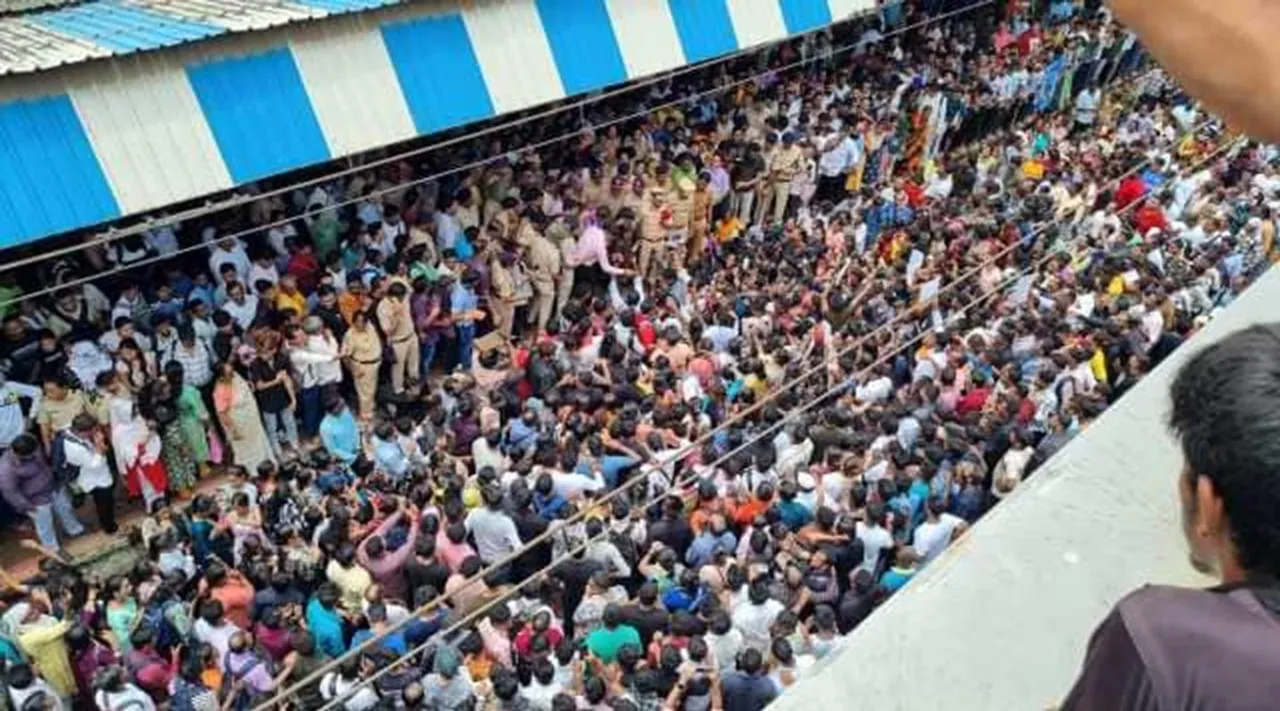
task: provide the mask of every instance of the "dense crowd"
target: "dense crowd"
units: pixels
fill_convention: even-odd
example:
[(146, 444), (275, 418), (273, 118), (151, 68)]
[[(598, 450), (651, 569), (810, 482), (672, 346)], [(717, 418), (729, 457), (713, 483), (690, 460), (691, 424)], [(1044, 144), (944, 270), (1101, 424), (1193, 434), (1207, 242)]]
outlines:
[[(58, 262), (45, 275), (50, 284), (115, 264), (114, 301), (90, 283), (31, 300), (11, 278), (3, 283), (0, 494), (17, 515), (29, 517), (48, 559), (42, 576), (12, 588), (0, 622), (6, 704), (15, 709), (246, 709), (283, 701), (299, 709), (757, 710), (838, 649), (849, 632), (1246, 286), (1272, 260), (1280, 184), (1273, 150), (1234, 139), (1177, 92), (1104, 12), (1057, 1), (1043, 12), (1001, 4), (900, 33), (923, 12), (912, 4), (886, 3), (880, 14), (651, 88), (647, 119), (609, 124), (634, 107), (602, 102), (567, 144), (521, 151), (547, 127), (524, 126), (448, 153), (458, 163), (490, 157), (485, 167), (426, 181), (431, 165), (395, 162), (306, 189), (249, 202), (235, 222), (165, 225)], [(129, 573), (101, 581), (67, 561), (59, 539), (85, 532), (72, 503), (87, 496), (104, 531), (117, 532), (117, 480), (150, 514), (129, 533), (146, 554)], [(143, 271), (129, 265), (204, 240), (208, 251)], [(258, 228), (247, 241), (223, 236), (245, 225)]]

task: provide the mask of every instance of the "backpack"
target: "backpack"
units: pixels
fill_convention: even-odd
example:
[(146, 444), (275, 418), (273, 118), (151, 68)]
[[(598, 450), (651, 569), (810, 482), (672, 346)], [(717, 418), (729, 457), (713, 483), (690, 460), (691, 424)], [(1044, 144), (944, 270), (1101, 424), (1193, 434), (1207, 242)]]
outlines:
[(36, 690), (26, 697), (16, 711), (43, 711), (48, 708), (51, 701), (48, 694), (42, 690)]
[[(225, 672), (222, 677), (219, 698), (228, 699), (232, 693), (235, 682), (244, 680), (250, 672), (264, 663), (261, 659), (255, 657), (246, 662), (241, 668), (236, 669), (231, 666), (231, 653), (229, 650), (224, 657), (224, 665)], [(235, 701), (231, 708), (237, 711), (247, 711), (259, 705), (260, 695), (253, 691), (248, 685), (244, 685), (236, 696)]]
[(148, 604), (142, 611), (142, 624), (152, 630), (155, 635), (155, 643), (157, 650), (164, 654), (183, 641), (178, 631), (166, 615), (173, 605), (181, 604), (174, 600), (169, 600), (158, 605)]
[[(119, 702), (113, 702), (109, 693), (102, 691), (102, 698), (108, 711), (146, 711), (146, 707), (142, 701), (131, 695), (130, 697)], [(24, 711), (26, 711), (26, 704), (24, 704)]]
[(170, 698), (170, 711), (195, 711), (194, 700), (207, 690), (202, 687), (191, 683), (180, 677), (175, 680), (174, 691)]

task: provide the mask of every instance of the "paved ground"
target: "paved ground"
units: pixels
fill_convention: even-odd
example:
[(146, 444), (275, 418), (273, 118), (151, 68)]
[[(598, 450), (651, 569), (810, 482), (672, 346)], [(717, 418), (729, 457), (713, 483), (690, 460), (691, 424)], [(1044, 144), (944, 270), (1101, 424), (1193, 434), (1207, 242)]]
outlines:
[[(74, 559), (103, 576), (118, 574), (128, 570), (145, 552), (128, 544), (127, 535), (131, 528), (138, 525), (144, 517), (144, 510), (140, 501), (117, 501), (119, 532), (112, 537), (100, 529), (92, 502), (87, 498), (76, 514), (89, 532), (71, 541), (63, 538), (64, 547)], [(24, 540), (36, 540), (34, 528), (28, 519), (23, 518), (15, 525), (0, 533), (0, 567), (16, 580), (25, 580), (39, 572), (40, 554), (18, 543)], [(222, 477), (214, 475), (201, 480), (197, 490), (203, 492), (213, 491), (223, 482)]]

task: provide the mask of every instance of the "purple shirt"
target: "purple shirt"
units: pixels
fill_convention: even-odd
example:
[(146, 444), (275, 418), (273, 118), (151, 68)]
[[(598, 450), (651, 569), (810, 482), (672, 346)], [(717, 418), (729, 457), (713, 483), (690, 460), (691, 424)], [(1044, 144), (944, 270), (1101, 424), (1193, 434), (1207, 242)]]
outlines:
[(256, 693), (264, 693), (270, 691), (274, 688), (274, 681), (266, 664), (251, 652), (229, 652), (228, 658), (227, 672), (236, 680), (241, 681)]

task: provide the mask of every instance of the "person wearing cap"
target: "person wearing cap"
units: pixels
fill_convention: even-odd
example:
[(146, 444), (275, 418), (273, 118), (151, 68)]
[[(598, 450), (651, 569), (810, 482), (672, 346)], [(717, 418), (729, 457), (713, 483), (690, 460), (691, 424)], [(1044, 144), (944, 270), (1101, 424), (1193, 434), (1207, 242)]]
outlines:
[(791, 183), (800, 171), (804, 161), (804, 150), (796, 144), (796, 135), (790, 132), (782, 134), (781, 145), (774, 148), (767, 159), (767, 171), (769, 182), (760, 211), (761, 218), (768, 214), (768, 208), (772, 205), (772, 222), (781, 223), (785, 216), (791, 193)]
[(358, 310), (353, 316), (351, 326), (343, 339), (340, 354), (352, 374), (358, 402), (358, 411), (361, 419), (366, 421), (372, 418), (376, 405), (378, 374), (383, 358), (383, 346), (381, 338), (370, 322), (366, 313)]

